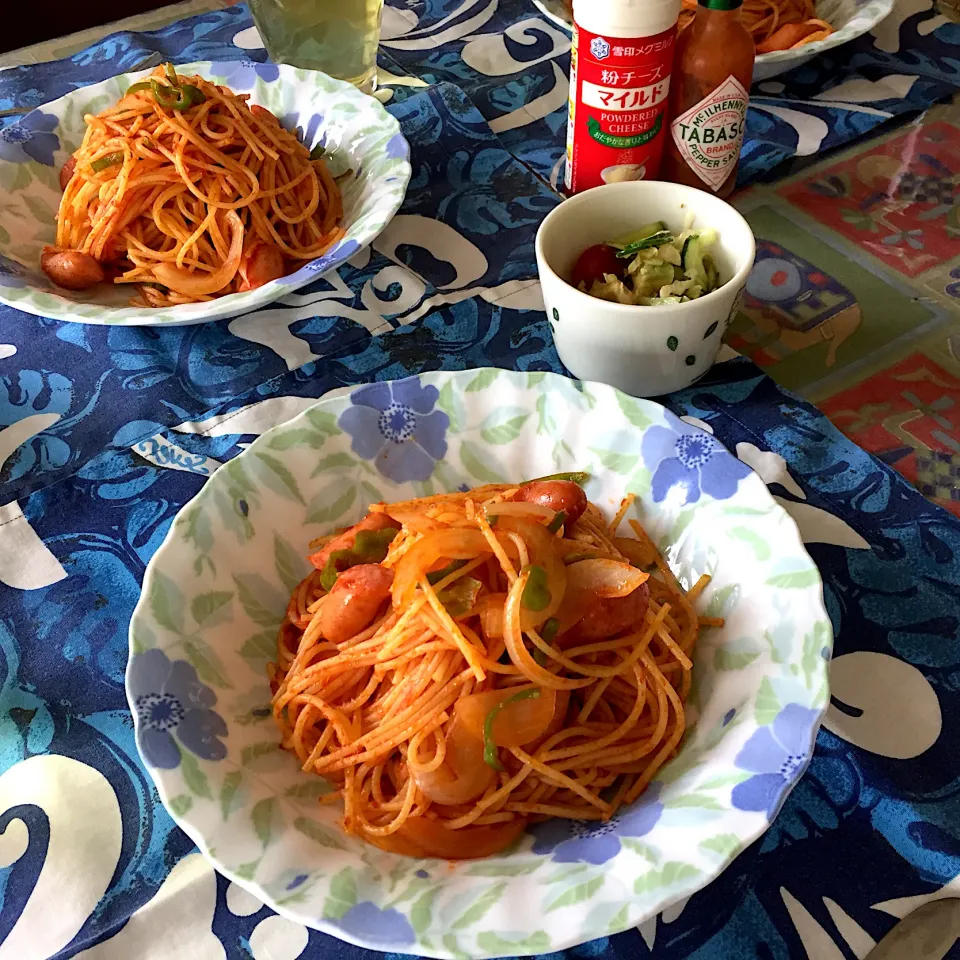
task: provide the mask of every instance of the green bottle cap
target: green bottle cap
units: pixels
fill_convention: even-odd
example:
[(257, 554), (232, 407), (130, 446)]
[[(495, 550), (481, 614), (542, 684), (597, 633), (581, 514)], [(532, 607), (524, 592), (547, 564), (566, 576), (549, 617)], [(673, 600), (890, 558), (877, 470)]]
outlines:
[(736, 9), (742, 6), (743, 0), (698, 0), (698, 5), (705, 8), (713, 10), (728, 11)]

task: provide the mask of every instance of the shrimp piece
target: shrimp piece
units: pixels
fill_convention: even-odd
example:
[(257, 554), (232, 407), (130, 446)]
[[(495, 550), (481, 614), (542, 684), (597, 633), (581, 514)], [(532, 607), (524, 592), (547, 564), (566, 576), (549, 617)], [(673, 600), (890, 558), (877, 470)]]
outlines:
[(368, 627), (389, 597), (393, 579), (393, 571), (378, 564), (361, 564), (340, 573), (326, 600), (321, 613), (320, 625), (323, 636), (329, 641), (336, 644), (346, 641)]

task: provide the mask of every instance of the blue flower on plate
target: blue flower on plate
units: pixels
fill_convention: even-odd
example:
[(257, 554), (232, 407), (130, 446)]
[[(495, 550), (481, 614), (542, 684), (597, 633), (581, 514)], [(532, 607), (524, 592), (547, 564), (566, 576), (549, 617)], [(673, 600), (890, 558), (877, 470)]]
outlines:
[(551, 853), (553, 861), (564, 863), (584, 862), (596, 865), (602, 864), (617, 856), (621, 848), (620, 837), (641, 837), (650, 832), (659, 820), (664, 810), (663, 804), (659, 801), (660, 785), (655, 783), (650, 785), (640, 799), (621, 815), (607, 822), (552, 819), (536, 825), (531, 830), (535, 838), (533, 852), (537, 854)]
[(227, 735), (227, 727), (222, 717), (212, 709), (216, 702), (216, 694), (199, 680), (195, 668), (185, 660), (170, 660), (161, 650), (153, 649), (134, 656), (131, 662), (128, 683), (138, 722), (137, 738), (140, 749), (146, 761), (157, 768), (172, 769), (180, 765), (181, 755), (177, 741), (197, 756), (207, 760), (222, 760), (226, 755), (226, 746), (219, 738)]
[(672, 487), (682, 485), (686, 491), (686, 503), (696, 502), (703, 492), (717, 500), (728, 499), (735, 494), (740, 481), (750, 473), (750, 468), (734, 457), (714, 438), (700, 429), (682, 421), (671, 413), (666, 412), (667, 426), (652, 426), (644, 435), (640, 452), (647, 468), (653, 470), (652, 495), (655, 502), (663, 501)]
[(54, 132), (60, 120), (53, 115), (35, 109), (18, 121), (7, 126), (0, 130), (0, 159), (15, 163), (24, 163), (32, 160), (47, 166), (54, 166), (54, 153), (60, 149), (60, 140)]
[(450, 421), (446, 414), (434, 408), (439, 395), (435, 386), (422, 386), (417, 376), (392, 383), (376, 383), (362, 386), (350, 395), (351, 405), (340, 415), (339, 426), (352, 437), (352, 450), (362, 459), (372, 461), (380, 473), (394, 482), (425, 481), (432, 475), (435, 463), (447, 454), (446, 432)]
[(395, 909), (381, 909), (371, 902), (363, 901), (351, 907), (338, 922), (340, 929), (358, 939), (370, 942), (389, 944), (407, 944), (415, 942), (415, 935), (412, 927), (407, 919)]
[(765, 811), (768, 819), (772, 820), (789, 788), (798, 777), (809, 757), (811, 733), (819, 712), (792, 702), (783, 707), (770, 726), (760, 728), (752, 734), (735, 758), (736, 766), (753, 774), (750, 778), (734, 787), (731, 800), (737, 809), (749, 811)]
[(252, 90), (258, 79), (268, 83), (276, 82), (279, 77), (279, 68), (273, 63), (261, 63), (245, 60), (220, 62), (212, 65), (212, 72), (218, 77), (224, 78), (225, 84), (235, 92), (242, 92)]

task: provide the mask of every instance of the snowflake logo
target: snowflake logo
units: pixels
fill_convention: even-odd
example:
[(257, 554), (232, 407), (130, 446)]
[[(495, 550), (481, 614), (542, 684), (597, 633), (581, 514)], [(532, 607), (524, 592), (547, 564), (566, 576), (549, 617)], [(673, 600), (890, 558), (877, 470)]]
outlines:
[(599, 60), (604, 60), (609, 56), (611, 51), (610, 45), (603, 37), (595, 37), (591, 42), (590, 47), (592, 54)]

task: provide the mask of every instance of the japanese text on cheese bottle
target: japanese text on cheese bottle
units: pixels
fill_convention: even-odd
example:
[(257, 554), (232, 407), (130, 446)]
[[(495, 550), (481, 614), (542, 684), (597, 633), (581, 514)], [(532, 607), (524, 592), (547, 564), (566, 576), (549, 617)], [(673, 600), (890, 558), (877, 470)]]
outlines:
[(657, 178), (668, 130), (666, 114), (680, 0), (575, 0), (573, 45), (571, 65), (565, 185), (568, 193), (576, 193), (607, 182)]

